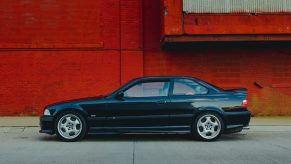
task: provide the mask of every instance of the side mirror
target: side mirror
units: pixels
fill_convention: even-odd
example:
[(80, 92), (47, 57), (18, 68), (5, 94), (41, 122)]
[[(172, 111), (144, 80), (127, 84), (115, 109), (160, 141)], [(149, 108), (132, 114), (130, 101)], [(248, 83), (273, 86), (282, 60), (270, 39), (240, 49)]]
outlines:
[(118, 99), (123, 99), (124, 95), (124, 93), (123, 92), (119, 92), (115, 97)]

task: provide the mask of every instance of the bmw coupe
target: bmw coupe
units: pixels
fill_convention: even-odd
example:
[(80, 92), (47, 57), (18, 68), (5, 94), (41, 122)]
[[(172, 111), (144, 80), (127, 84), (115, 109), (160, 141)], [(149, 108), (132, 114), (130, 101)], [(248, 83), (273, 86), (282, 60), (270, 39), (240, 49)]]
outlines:
[(218, 139), (221, 134), (239, 132), (249, 124), (251, 114), (247, 108), (247, 89), (234, 89), (228, 90), (222, 89), (197, 78), (180, 76), (160, 76), (158, 77), (145, 77), (134, 79), (107, 96), (100, 96), (66, 101), (52, 104), (45, 107), (43, 115), (40, 118), (40, 133), (56, 134), (58, 138), (64, 141), (76, 141), (81, 139), (87, 134), (105, 134), (142, 133), (188, 133), (200, 140), (211, 141)]

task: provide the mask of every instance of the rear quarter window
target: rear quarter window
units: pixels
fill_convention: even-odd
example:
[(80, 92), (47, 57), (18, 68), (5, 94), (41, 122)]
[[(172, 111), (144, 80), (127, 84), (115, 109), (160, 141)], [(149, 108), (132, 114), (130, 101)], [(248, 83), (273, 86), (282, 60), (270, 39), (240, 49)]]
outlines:
[(208, 89), (205, 87), (191, 80), (185, 79), (176, 79), (174, 80), (173, 91), (173, 95), (204, 95), (208, 93)]

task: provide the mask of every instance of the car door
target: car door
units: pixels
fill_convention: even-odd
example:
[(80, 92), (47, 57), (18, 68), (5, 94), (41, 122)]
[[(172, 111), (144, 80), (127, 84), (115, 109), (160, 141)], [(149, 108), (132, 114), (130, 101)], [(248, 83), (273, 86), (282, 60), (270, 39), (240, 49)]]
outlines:
[(121, 98), (116, 98), (111, 100), (108, 104), (108, 109), (110, 110), (110, 114), (108, 118), (110, 123), (112, 127), (122, 127), (126, 130), (133, 130), (154, 131), (156, 127), (156, 129), (161, 128), (161, 126), (167, 126), (169, 123), (169, 115), (168, 104), (169, 100), (168, 96), (170, 83), (169, 80), (165, 80), (161, 81), (148, 81), (138, 82), (130, 87), (124, 91), (122, 91), (123, 95)]
[(172, 82), (170, 97), (171, 104), (170, 107), (170, 119), (171, 125), (182, 126), (190, 126), (193, 121), (193, 115), (195, 111), (200, 105), (202, 103), (204, 103), (204, 100), (208, 101), (205, 97), (209, 90), (205, 87), (192, 80), (188, 79), (173, 79)]

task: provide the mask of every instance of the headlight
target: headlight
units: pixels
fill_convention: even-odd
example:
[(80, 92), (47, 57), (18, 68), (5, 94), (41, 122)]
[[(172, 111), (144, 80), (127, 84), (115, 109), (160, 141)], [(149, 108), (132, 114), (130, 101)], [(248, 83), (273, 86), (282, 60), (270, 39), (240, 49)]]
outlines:
[(44, 110), (44, 115), (48, 116), (51, 115), (50, 111), (47, 109)]

